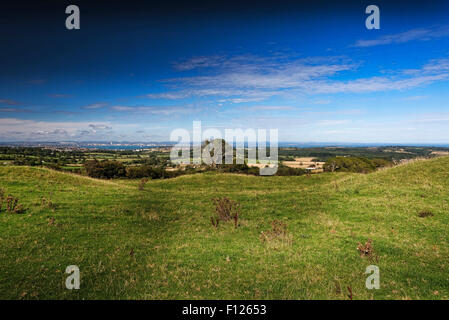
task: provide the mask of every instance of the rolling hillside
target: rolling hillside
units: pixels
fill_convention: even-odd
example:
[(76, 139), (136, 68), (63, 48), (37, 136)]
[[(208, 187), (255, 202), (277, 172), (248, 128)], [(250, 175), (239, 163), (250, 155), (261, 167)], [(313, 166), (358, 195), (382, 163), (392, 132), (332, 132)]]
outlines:
[[(0, 167), (0, 189), (18, 198), (26, 210), (23, 214), (0, 212), (0, 299), (114, 298), (124, 299), (348, 299), (348, 286), (356, 299), (449, 299), (449, 156), (430, 160), (416, 162), (368, 174), (332, 173), (294, 177), (263, 177), (208, 173), (148, 182), (141, 191), (136, 180), (100, 180), (33, 167)], [(216, 230), (209, 219), (214, 213), (212, 198), (226, 196), (240, 203), (241, 211), (240, 227), (234, 228), (233, 222), (221, 223)], [(65, 288), (65, 268), (69, 265), (79, 265), (81, 272), (81, 289), (70, 291)], [(378, 291), (365, 289), (365, 268), (372, 264), (380, 267), (381, 287)], [(287, 235), (263, 242), (261, 232), (269, 232), (273, 219), (287, 224)], [(372, 238), (374, 253), (368, 257), (361, 257), (357, 249), (358, 243), (365, 243)], [(429, 212), (434, 215), (419, 217), (419, 212)]]

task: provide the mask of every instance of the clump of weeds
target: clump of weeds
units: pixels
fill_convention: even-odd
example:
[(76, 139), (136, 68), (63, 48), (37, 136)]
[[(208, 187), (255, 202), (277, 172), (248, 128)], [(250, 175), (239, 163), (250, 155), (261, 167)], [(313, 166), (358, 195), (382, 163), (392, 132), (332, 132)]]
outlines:
[(273, 220), (271, 224), (272, 227), (271, 230), (261, 232), (260, 239), (262, 243), (275, 243), (287, 245), (291, 245), (292, 243), (292, 237), (288, 232), (286, 223), (279, 220)]
[(239, 224), (238, 222), (240, 213), (239, 203), (226, 197), (222, 197), (224, 198), (219, 198), (211, 199), (215, 206), (215, 216), (211, 217), (211, 222), (214, 227), (218, 228), (220, 222), (227, 222), (233, 219), (235, 228), (237, 228)]
[(435, 215), (429, 210), (423, 210), (424, 211), (420, 211), (418, 214), (418, 216), (422, 218), (429, 217), (431, 217)]

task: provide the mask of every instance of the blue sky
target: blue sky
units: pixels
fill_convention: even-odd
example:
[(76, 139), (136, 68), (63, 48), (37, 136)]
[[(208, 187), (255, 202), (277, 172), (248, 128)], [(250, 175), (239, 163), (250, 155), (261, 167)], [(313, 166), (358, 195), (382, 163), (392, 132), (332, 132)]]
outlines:
[[(414, 1), (358, 1), (335, 3), (319, 0), (313, 5), (300, 2), (248, 2), (242, 5), (237, 2), (201, 2), (152, 4), (114, 2), (79, 3), (81, 14), (81, 30), (65, 30), (65, 3), (60, 1), (43, 6), (36, 3), (13, 5), (0, 12), (2, 48), (0, 58), (0, 141), (167, 141), (172, 130), (178, 128), (191, 129), (193, 120), (201, 120), (203, 127), (226, 128), (278, 128), (280, 141), (315, 142), (410, 143), (449, 143), (449, 6), (441, 1), (427, 1), (425, 6)], [(378, 4), (381, 12), (381, 30), (365, 29), (365, 7), (370, 4)]]

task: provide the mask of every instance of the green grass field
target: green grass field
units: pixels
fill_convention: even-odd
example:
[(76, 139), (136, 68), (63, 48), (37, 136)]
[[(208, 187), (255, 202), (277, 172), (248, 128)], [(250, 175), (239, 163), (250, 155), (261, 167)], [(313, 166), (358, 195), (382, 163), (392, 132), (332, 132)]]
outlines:
[[(206, 173), (148, 182), (143, 190), (139, 190), (137, 180), (100, 180), (33, 167), (0, 166), (0, 186), (5, 192), (18, 197), (27, 211), (22, 214), (0, 213), (0, 299), (312, 299), (348, 299), (348, 286), (352, 289), (354, 299), (449, 299), (449, 156), (382, 170), (371, 174), (331, 173), (294, 177), (267, 177)], [(210, 198), (226, 196), (239, 202), (241, 206), (240, 227), (234, 229), (233, 222), (221, 223), (216, 230), (209, 221), (215, 210)], [(287, 224), (291, 241), (275, 240), (265, 243), (260, 240), (261, 231), (268, 231), (274, 218)], [(76, 264), (81, 269), (81, 290), (65, 289), (65, 267)], [(381, 289), (368, 291), (365, 286), (365, 268), (372, 264), (379, 266)], [(364, 243), (372, 238), (375, 256), (362, 258), (357, 250), (358, 242)], [(422, 218), (417, 214), (423, 210), (431, 211), (434, 215)], [(53, 206), (41, 205), (42, 197), (52, 200)]]

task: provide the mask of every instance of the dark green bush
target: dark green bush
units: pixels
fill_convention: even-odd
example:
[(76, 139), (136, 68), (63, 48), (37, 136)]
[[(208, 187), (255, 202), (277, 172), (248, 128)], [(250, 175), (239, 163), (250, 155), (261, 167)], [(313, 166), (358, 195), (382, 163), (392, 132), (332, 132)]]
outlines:
[(300, 168), (293, 168), (285, 166), (279, 166), (277, 171), (276, 174), (278, 176), (298, 176), (303, 175), (307, 173), (307, 170)]
[(143, 166), (131, 166), (126, 168), (126, 177), (131, 178), (129, 179), (146, 178), (156, 179), (167, 178), (175, 177), (181, 174), (179, 170), (173, 171), (166, 171), (164, 167), (158, 166), (153, 166), (145, 165)]
[(331, 172), (338, 171), (343, 172), (347, 172), (368, 173), (373, 171), (380, 167), (384, 167), (392, 165), (391, 161), (381, 158), (375, 158), (371, 159), (359, 157), (334, 157), (327, 160), (323, 167), (324, 171)]
[(102, 161), (92, 160), (90, 161), (86, 161), (84, 165), (86, 172), (90, 177), (108, 179), (124, 177), (126, 176), (126, 171), (125, 167), (122, 162), (114, 161)]

